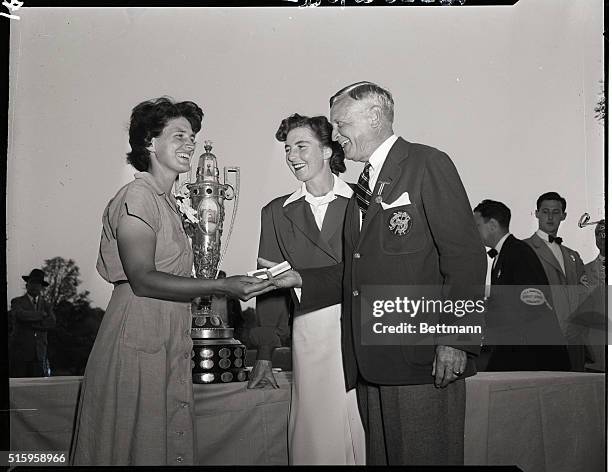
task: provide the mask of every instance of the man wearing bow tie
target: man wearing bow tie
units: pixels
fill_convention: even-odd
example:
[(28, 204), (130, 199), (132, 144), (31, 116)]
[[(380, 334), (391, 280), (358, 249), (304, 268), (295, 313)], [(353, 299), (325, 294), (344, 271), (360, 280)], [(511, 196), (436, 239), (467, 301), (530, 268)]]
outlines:
[(554, 308), (561, 328), (568, 342), (572, 370), (583, 371), (584, 346), (579, 344), (576, 337), (576, 327), (569, 322), (569, 318), (586, 296), (587, 281), (583, 262), (578, 252), (562, 244), (562, 239), (558, 235), (559, 226), (566, 217), (566, 200), (555, 192), (548, 192), (541, 195), (537, 200), (536, 217), (538, 221), (538, 229), (535, 234), (525, 240), (534, 250), (542, 263), (551, 287)]
[(491, 275), (491, 291), (487, 306), (486, 321), (486, 343), (491, 351), (486, 370), (491, 371), (516, 371), (531, 370), (561, 371), (569, 369), (569, 360), (564, 338), (551, 305), (551, 297), (545, 272), (536, 254), (528, 244), (515, 238), (509, 231), (511, 210), (501, 202), (486, 199), (474, 208), (474, 218), (484, 244), (490, 248), (488, 254), (493, 260)]
[[(369, 345), (362, 340), (362, 306), (368, 302), (361, 292), (368, 286), (435, 286), (450, 299), (471, 300), (483, 296), (486, 273), (486, 260), (467, 196), (454, 164), (446, 154), (432, 147), (406, 141), (393, 133), (394, 101), (388, 91), (370, 82), (361, 82), (344, 87), (330, 99), (330, 120), (333, 126), (333, 138), (342, 145), (346, 159), (362, 162), (364, 167), (353, 196), (349, 201), (344, 222), (344, 262), (333, 267), (290, 271), (276, 278), (278, 286), (302, 287), (300, 306), (305, 311), (342, 302), (342, 348), (346, 390), (357, 387), (361, 413), (366, 433), (368, 465), (436, 464), (463, 464), (463, 430), (465, 414), (465, 377), (475, 374), (474, 358), (480, 351), (480, 337), (475, 337), (468, 343), (455, 343), (441, 336), (430, 345)], [(451, 322), (462, 324), (461, 319), (451, 315)]]

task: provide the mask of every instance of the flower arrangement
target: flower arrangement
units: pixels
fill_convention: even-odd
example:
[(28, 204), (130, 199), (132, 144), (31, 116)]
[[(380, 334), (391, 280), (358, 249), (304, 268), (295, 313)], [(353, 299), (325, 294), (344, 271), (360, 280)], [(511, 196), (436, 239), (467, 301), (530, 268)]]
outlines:
[(199, 222), (197, 211), (191, 206), (190, 201), (189, 191), (184, 185), (174, 196), (177, 203), (178, 210), (182, 217), (183, 226), (185, 230), (190, 237), (192, 236), (196, 226)]

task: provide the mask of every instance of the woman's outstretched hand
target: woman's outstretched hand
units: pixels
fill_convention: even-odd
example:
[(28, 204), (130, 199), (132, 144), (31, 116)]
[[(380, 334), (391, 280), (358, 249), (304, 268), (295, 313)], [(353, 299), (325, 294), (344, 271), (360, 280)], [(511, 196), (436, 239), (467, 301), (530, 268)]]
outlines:
[(247, 301), (251, 298), (261, 295), (277, 288), (271, 280), (263, 280), (256, 277), (244, 276), (233, 276), (222, 279), (226, 295), (229, 295), (238, 298), (243, 301)]
[[(300, 275), (296, 270), (291, 269), (270, 279), (276, 288), (300, 288), (302, 285), (302, 280)], [(279, 263), (266, 260), (266, 259), (259, 257), (257, 260), (259, 266), (265, 268), (269, 268), (273, 267)]]

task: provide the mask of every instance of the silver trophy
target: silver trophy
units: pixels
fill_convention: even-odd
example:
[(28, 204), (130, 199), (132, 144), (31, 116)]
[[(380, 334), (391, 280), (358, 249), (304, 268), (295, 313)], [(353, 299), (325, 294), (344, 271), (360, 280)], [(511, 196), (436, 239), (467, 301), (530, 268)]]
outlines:
[[(205, 152), (199, 158), (196, 171), (195, 182), (186, 184), (189, 194), (191, 208), (197, 213), (197, 224), (191, 226), (190, 233), (194, 258), (195, 274), (197, 278), (214, 279), (218, 276), (220, 266), (228, 246), (238, 205), (239, 183), (239, 167), (224, 167), (224, 183), (219, 183), (219, 171), (215, 155), (211, 153), (212, 141), (205, 141)], [(247, 380), (247, 373), (244, 364), (247, 349), (241, 342), (233, 338), (233, 330), (223, 318), (222, 314), (214, 311), (211, 295), (195, 299), (192, 303), (192, 317), (191, 336), (193, 340), (192, 363), (192, 375), (193, 383), (222, 383)], [(234, 200), (232, 215), (226, 240), (225, 248), (221, 251), (221, 239), (225, 214), (224, 204), (230, 200)], [(235, 176), (234, 187), (227, 182), (231, 174)]]

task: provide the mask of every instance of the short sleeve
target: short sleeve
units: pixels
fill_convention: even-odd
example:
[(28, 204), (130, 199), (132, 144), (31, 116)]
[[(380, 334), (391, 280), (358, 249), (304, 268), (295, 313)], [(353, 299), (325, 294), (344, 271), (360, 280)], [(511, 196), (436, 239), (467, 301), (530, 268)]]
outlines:
[(153, 231), (157, 233), (160, 228), (160, 212), (155, 195), (150, 189), (140, 185), (131, 185), (126, 192), (123, 204), (124, 208), (121, 209), (121, 215), (126, 214), (138, 218), (151, 227)]

